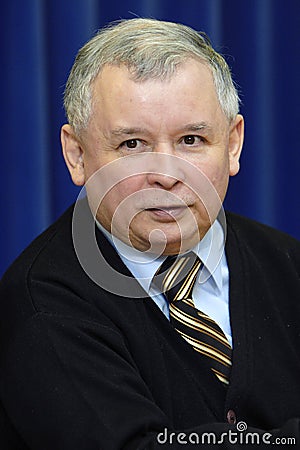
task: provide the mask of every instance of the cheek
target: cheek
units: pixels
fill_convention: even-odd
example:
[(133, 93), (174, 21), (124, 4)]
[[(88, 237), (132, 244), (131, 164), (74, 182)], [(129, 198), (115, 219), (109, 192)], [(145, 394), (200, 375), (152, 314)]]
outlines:
[(197, 201), (195, 207), (200, 223), (205, 227), (206, 221), (209, 226), (217, 215), (222, 205), (227, 190), (229, 175), (228, 161), (224, 158), (209, 158), (211, 159), (201, 166), (198, 165), (200, 181), (194, 184), (197, 185)]
[(110, 216), (114, 214), (117, 209), (121, 207), (123, 211), (127, 209), (125, 208), (132, 209), (135, 203), (136, 195), (138, 196), (143, 186), (143, 181), (141, 177), (135, 176), (137, 177), (130, 177), (113, 185), (110, 190), (105, 196), (102, 203), (104, 208), (108, 211), (110, 211)]
[(120, 239), (126, 242), (129, 235), (130, 224), (139, 216), (139, 208), (136, 206), (139, 204), (140, 194), (142, 187), (140, 180), (134, 179), (138, 177), (133, 177), (132, 179), (128, 179), (113, 186), (103, 199), (98, 210), (97, 217), (100, 223), (109, 231)]
[(209, 161), (202, 169), (203, 172), (208, 179), (217, 191), (219, 195), (224, 195), (224, 189), (226, 193), (229, 176), (229, 163), (228, 158), (224, 157), (216, 160)]
[(126, 192), (122, 191), (122, 189), (117, 185), (112, 188), (107, 194), (103, 196), (102, 200), (97, 210), (97, 219), (109, 232), (113, 231), (111, 229), (112, 223), (115, 219), (114, 218), (115, 214), (122, 209), (120, 206), (126, 197)]
[(117, 195), (123, 198), (126, 198), (136, 193), (141, 191), (144, 187), (145, 183), (145, 177), (141, 175), (133, 175), (135, 176), (130, 176), (120, 181), (116, 187)]
[(84, 166), (85, 180), (86, 182), (92, 178), (94, 176), (98, 178), (96, 179), (100, 178), (99, 172), (102, 168), (104, 165), (99, 162), (96, 157), (91, 157), (89, 153), (87, 151), (84, 155), (83, 160)]

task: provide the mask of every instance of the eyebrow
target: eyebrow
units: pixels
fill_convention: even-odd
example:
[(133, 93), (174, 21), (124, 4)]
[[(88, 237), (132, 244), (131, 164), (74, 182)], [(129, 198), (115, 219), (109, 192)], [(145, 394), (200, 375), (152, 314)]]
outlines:
[[(122, 136), (126, 135), (131, 136), (137, 134), (139, 134), (148, 133), (147, 129), (139, 127), (118, 127), (110, 131), (113, 136)], [(201, 122), (197, 123), (192, 123), (185, 125), (182, 129), (181, 127), (180, 131), (185, 132), (193, 132), (206, 131), (204, 130), (210, 131), (212, 128), (208, 123), (204, 122)]]
[(115, 136), (130, 135), (134, 135), (140, 133), (145, 133), (146, 131), (146, 129), (134, 127), (130, 128), (122, 127), (117, 127), (111, 131), (111, 134)]
[(185, 131), (195, 131), (193, 132), (208, 130), (208, 131), (212, 129), (212, 128), (208, 123), (204, 122), (200, 122), (198, 123), (191, 123), (184, 126), (182, 130)]

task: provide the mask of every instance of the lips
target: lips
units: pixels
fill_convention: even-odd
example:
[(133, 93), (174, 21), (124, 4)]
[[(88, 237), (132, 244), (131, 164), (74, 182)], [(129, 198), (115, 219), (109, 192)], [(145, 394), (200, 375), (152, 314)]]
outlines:
[(158, 217), (164, 218), (164, 217), (169, 219), (172, 218), (172, 219), (177, 218), (181, 215), (186, 211), (187, 207), (188, 206), (184, 205), (177, 206), (179, 205), (175, 205), (173, 206), (160, 206), (153, 208), (147, 208), (146, 211), (148, 211), (154, 215)]
[(146, 208), (148, 210), (158, 210), (156, 209), (163, 210), (167, 210), (165, 211), (175, 209), (182, 208), (186, 207), (186, 205), (182, 205), (182, 204), (180, 205), (176, 205), (160, 206), (154, 206)]

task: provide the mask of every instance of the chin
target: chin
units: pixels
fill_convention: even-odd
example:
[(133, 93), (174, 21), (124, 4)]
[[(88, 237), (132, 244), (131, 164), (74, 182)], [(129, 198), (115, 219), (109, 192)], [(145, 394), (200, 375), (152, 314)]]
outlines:
[(199, 241), (199, 236), (197, 232), (196, 235), (183, 237), (182, 235), (169, 235), (161, 230), (157, 229), (153, 229), (147, 236), (140, 237), (138, 241), (135, 239), (131, 239), (132, 245), (137, 249), (141, 251), (146, 251), (158, 255), (175, 255), (189, 250), (195, 246)]

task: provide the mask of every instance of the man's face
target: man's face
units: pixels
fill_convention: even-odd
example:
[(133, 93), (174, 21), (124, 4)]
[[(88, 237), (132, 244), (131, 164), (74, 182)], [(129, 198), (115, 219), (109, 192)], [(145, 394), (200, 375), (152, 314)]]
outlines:
[[(62, 130), (62, 140), (65, 158), (74, 182), (82, 185), (101, 168), (105, 179), (111, 177), (118, 180), (103, 198), (97, 213), (97, 219), (105, 228), (127, 243), (142, 251), (149, 249), (150, 241), (153, 249), (160, 247), (162, 235), (165, 241), (165, 254), (173, 254), (191, 247), (205, 234), (218, 213), (217, 209), (206, 205), (205, 195), (195, 191), (195, 172), (199, 174), (199, 179), (209, 179), (221, 203), (224, 199), (230, 175), (235, 175), (239, 168), (239, 159), (243, 137), (243, 119), (239, 115), (231, 125), (221, 109), (215, 90), (212, 74), (206, 65), (191, 58), (180, 66), (174, 76), (167, 80), (149, 80), (142, 82), (133, 81), (127, 68), (106, 66), (93, 83), (93, 102), (90, 122), (80, 139), (75, 138), (70, 125), (65, 125)], [(128, 167), (135, 168), (128, 177)], [(101, 170), (98, 180), (101, 186)]]

